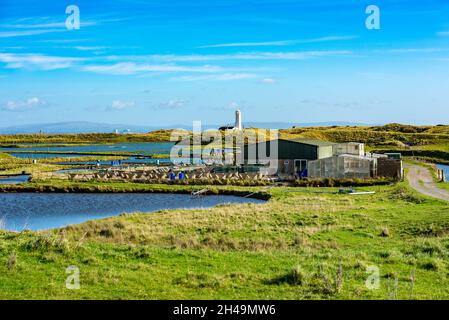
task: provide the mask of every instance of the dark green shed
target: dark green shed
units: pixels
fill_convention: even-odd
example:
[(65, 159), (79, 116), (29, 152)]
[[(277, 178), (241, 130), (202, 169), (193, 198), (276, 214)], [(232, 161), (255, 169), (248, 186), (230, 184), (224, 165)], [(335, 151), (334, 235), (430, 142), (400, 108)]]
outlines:
[[(307, 161), (314, 160), (330, 157), (333, 155), (332, 147), (334, 143), (316, 140), (300, 139), (294, 139), (292, 140), (284, 139), (275, 140), (246, 145), (244, 148), (244, 163), (265, 163), (269, 161), (277, 161), (279, 174), (293, 175), (298, 174), (307, 168)], [(277, 143), (277, 154), (270, 154), (270, 149), (273, 143)]]

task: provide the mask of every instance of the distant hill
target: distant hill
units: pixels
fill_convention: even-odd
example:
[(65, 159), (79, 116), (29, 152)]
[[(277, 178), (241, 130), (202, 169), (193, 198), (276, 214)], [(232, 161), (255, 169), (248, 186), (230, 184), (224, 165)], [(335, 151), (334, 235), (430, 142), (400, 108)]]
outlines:
[(128, 130), (137, 133), (142, 133), (158, 129), (160, 128), (155, 127), (141, 126), (118, 124), (111, 124), (99, 123), (85, 122), (79, 121), (81, 122), (68, 122), (54, 123), (34, 124), (1, 128), (0, 129), (0, 134), (34, 134), (40, 132), (50, 134), (67, 134), (74, 133), (72, 134), (83, 133), (111, 133), (118, 129), (121, 132)]
[[(75, 122), (46, 123), (40, 124), (33, 124), (0, 128), (0, 134), (33, 134), (42, 132), (48, 134), (66, 134), (89, 133), (111, 133), (116, 131), (123, 132), (128, 131), (135, 133), (143, 133), (160, 129), (172, 129), (176, 128), (190, 130), (192, 129), (191, 125), (169, 125), (160, 127), (152, 126), (98, 123), (81, 121)], [(306, 123), (265, 122), (244, 122), (244, 127), (248, 128), (252, 127), (259, 128), (286, 129), (294, 126), (299, 127), (330, 126), (348, 126), (363, 125), (349, 122), (328, 122)], [(210, 129), (219, 128), (221, 125), (203, 125), (203, 129)]]
[(334, 122), (321, 122), (301, 123), (297, 123), (275, 122), (247, 122), (243, 124), (247, 128), (253, 127), (256, 128), (263, 128), (282, 129), (286, 129), (294, 127), (318, 127), (341, 126), (367, 126), (368, 124), (357, 123), (349, 122)]

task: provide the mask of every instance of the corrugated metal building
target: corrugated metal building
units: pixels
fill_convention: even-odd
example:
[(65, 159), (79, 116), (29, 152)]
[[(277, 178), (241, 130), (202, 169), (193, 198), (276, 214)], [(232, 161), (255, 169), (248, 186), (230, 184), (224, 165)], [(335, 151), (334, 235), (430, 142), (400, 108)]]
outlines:
[[(333, 148), (334, 143), (316, 140), (300, 139), (286, 140), (288, 139), (279, 139), (270, 141), (247, 145), (245, 146), (243, 155), (245, 164), (263, 164), (269, 162), (266, 158), (270, 157), (269, 151), (272, 143), (277, 144), (277, 153), (276, 157), (278, 162), (278, 174), (283, 175), (299, 175), (307, 169), (308, 162), (312, 160), (327, 158), (333, 155)], [(260, 158), (259, 150), (262, 154)], [(263, 155), (265, 151), (266, 156)]]

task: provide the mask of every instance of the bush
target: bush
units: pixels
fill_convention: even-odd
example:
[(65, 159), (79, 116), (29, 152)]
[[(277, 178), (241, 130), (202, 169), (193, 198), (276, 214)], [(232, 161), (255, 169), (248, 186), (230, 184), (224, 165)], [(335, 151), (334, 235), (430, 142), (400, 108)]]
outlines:
[(382, 227), (380, 232), (380, 236), (383, 237), (390, 237), (390, 232), (388, 227)]
[(419, 264), (422, 269), (432, 271), (437, 271), (442, 268), (442, 264), (440, 260), (430, 258), (424, 260)]
[(314, 178), (303, 178), (301, 179), (297, 179), (290, 181), (295, 187), (353, 187), (360, 186), (360, 187), (364, 186), (385, 185), (393, 183), (395, 180), (391, 178), (362, 179), (342, 179), (324, 178), (320, 179)]
[(8, 270), (10, 270), (14, 269), (17, 263), (17, 256), (15, 252), (12, 252), (8, 258), (7, 263), (6, 261), (6, 266)]
[(286, 283), (292, 285), (300, 285), (304, 284), (306, 277), (305, 273), (302, 270), (299, 265), (298, 265), (293, 268), (287, 273), (286, 274), (268, 281), (269, 284), (281, 284)]

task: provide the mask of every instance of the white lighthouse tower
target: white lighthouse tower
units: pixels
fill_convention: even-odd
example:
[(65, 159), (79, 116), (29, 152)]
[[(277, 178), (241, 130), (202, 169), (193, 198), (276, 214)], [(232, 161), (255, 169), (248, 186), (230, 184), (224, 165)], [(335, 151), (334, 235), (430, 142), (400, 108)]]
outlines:
[(241, 112), (240, 110), (236, 110), (235, 115), (235, 124), (234, 129), (238, 130), (242, 130), (242, 121)]

